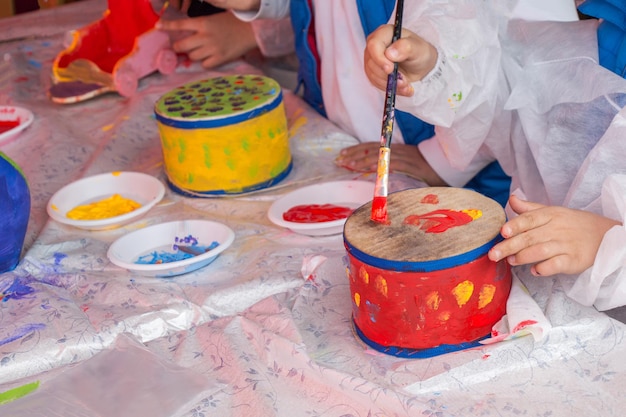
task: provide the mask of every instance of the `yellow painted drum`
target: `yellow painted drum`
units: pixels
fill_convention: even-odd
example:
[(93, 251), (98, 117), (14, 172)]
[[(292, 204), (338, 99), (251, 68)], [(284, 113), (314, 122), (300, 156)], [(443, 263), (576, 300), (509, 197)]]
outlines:
[(389, 225), (371, 221), (371, 202), (355, 210), (344, 225), (344, 242), (349, 259), (348, 276), (350, 286), (354, 329), (359, 338), (372, 348), (391, 355), (414, 358), (427, 357), (458, 350), (478, 346), (481, 340), (491, 335), (492, 326), (504, 316), (512, 281), (510, 267), (506, 261), (494, 262), (487, 257), (488, 250), (501, 238), (499, 231), (505, 220), (504, 210), (497, 202), (470, 190), (448, 187), (434, 187), (399, 191), (388, 196)]
[(165, 169), (170, 187), (181, 194), (195, 197), (244, 193), (269, 187), (279, 182), (288, 175), (292, 167), (287, 124), (281, 88), (275, 80), (260, 75), (234, 75), (212, 78), (185, 84), (165, 94), (156, 102), (154, 110), (161, 138)]

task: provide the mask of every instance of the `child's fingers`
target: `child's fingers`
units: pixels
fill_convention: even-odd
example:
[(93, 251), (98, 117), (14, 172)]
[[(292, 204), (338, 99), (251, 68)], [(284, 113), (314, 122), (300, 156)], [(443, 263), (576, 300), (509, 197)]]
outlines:
[(195, 22), (191, 19), (187, 19), (165, 20), (161, 20), (156, 23), (155, 27), (162, 30), (171, 31), (180, 31), (195, 30), (196, 26)]
[(571, 264), (571, 259), (566, 255), (557, 255), (536, 264), (531, 267), (531, 273), (536, 276), (550, 276), (555, 275), (561, 273), (570, 273), (569, 265)]
[[(538, 210), (531, 210), (522, 212), (520, 215), (510, 220), (503, 225), (501, 229), (501, 233), (504, 238), (510, 238), (516, 236), (545, 225), (553, 218), (548, 210)], [(531, 204), (535, 207), (540, 208), (544, 206), (533, 203), (523, 202), (526, 204)]]
[(545, 207), (545, 205), (524, 200), (515, 195), (511, 195), (509, 199), (509, 204), (514, 211), (519, 214)]
[(355, 171), (364, 171), (368, 172), (376, 169), (378, 158), (378, 153), (379, 145), (373, 143), (362, 144), (344, 149), (342, 151), (335, 161), (336, 165)]
[(506, 239), (500, 242), (495, 245), (489, 250), (488, 255), (489, 259), (496, 262), (508, 257), (514, 256), (517, 253), (524, 247), (523, 244), (524, 242), (522, 238), (515, 240), (512, 238)]
[(558, 242), (551, 240), (541, 241), (541, 236), (530, 237), (523, 240), (518, 239), (528, 234), (524, 234), (508, 241), (512, 250), (512, 254), (507, 257), (507, 259), (511, 265), (535, 264), (563, 254), (562, 249)]
[(397, 83), (397, 95), (409, 97), (413, 95), (414, 91), (414, 89), (412, 85), (406, 81), (406, 78), (400, 72), (399, 77)]
[(393, 27), (390, 25), (383, 25), (377, 29), (371, 34), (368, 36), (365, 50), (366, 58), (372, 61), (371, 64), (375, 65), (383, 69), (385, 73), (390, 74), (393, 70), (393, 62), (386, 57), (386, 50), (391, 42), (393, 31)]
[[(539, 262), (555, 254), (549, 251), (550, 247), (546, 242), (550, 242), (549, 238), (543, 233), (535, 231), (532, 228), (521, 231), (522, 228), (517, 229), (516, 225), (520, 224), (519, 217), (508, 222), (502, 227), (503, 231), (501, 233), (505, 239), (492, 247), (489, 253), (489, 258), (494, 261), (498, 261), (502, 259), (514, 256), (516, 258), (511, 258), (511, 264), (514, 265)], [(508, 229), (515, 230), (515, 234), (506, 236)]]
[(371, 84), (375, 87), (383, 91), (385, 90), (388, 76), (383, 69), (372, 60), (366, 58), (365, 65), (365, 72)]

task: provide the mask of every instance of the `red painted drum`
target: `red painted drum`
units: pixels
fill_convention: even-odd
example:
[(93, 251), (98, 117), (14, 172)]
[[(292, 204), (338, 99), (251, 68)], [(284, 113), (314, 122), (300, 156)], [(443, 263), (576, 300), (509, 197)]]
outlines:
[(370, 347), (388, 354), (405, 357), (427, 357), (479, 345), (480, 340), (490, 335), (492, 326), (505, 314), (507, 301), (511, 286), (510, 266), (505, 261), (493, 262), (488, 259), (487, 252), (501, 238), (499, 232), (505, 221), (505, 212), (497, 202), (471, 190), (447, 187), (434, 187), (408, 190), (390, 194), (387, 203), (390, 224), (385, 225), (371, 220), (371, 202), (355, 210), (344, 225), (344, 243), (349, 259), (348, 275), (350, 283), (355, 333)]

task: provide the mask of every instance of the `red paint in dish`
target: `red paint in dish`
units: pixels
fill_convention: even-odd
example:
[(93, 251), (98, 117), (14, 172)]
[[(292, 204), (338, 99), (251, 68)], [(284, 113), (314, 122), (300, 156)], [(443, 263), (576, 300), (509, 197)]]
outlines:
[(348, 207), (334, 205), (334, 204), (312, 204), (308, 205), (301, 205), (295, 206), (283, 213), (283, 220), (298, 223), (319, 223), (343, 219), (348, 217), (352, 212), (354, 210)]
[(0, 134), (4, 133), (20, 125), (20, 120), (0, 120)]

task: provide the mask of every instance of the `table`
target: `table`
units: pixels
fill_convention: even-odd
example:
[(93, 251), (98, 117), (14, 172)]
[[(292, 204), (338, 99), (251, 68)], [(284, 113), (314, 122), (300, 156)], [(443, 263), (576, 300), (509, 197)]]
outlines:
[[(367, 349), (353, 334), (342, 236), (314, 237), (300, 236), (271, 224), (266, 214), (271, 202), (286, 192), (314, 181), (355, 178), (373, 181), (372, 175), (356, 175), (333, 166), (338, 150), (357, 141), (314, 112), (293, 93), (284, 90), (294, 164), (293, 172), (277, 187), (243, 196), (199, 199), (186, 198), (168, 190), (164, 201), (135, 223), (111, 231), (91, 232), (63, 226), (49, 219), (44, 209), (53, 192), (81, 177), (117, 170), (143, 171), (165, 181), (160, 144), (151, 106), (162, 93), (189, 81), (222, 74), (263, 72), (263, 68), (240, 60), (210, 72), (195, 65), (181, 65), (173, 75), (154, 74), (141, 80), (138, 94), (128, 99), (114, 93), (74, 105), (57, 105), (46, 98), (52, 60), (61, 49), (67, 31), (99, 19), (107, 4), (102, 0), (87, 0), (74, 4), (0, 20), (0, 103), (24, 106), (35, 112), (34, 124), (1, 149), (21, 166), (31, 186), (32, 208), (23, 259), (15, 270), (0, 275), (0, 289), (5, 295), (0, 305), (0, 392), (35, 392), (0, 406), (0, 415), (125, 416), (364, 416), (622, 416), (626, 410), (626, 344), (624, 324), (567, 298), (557, 282), (545, 277), (524, 284), (553, 327), (540, 341), (529, 336), (427, 359), (400, 359)], [(236, 232), (235, 243), (203, 270), (170, 279), (139, 278), (109, 263), (106, 249), (120, 235), (144, 226), (181, 218), (208, 219), (225, 223)], [(391, 175), (391, 190), (424, 185), (400, 175)], [(11, 293), (6, 290), (16, 283), (22, 290)]]

